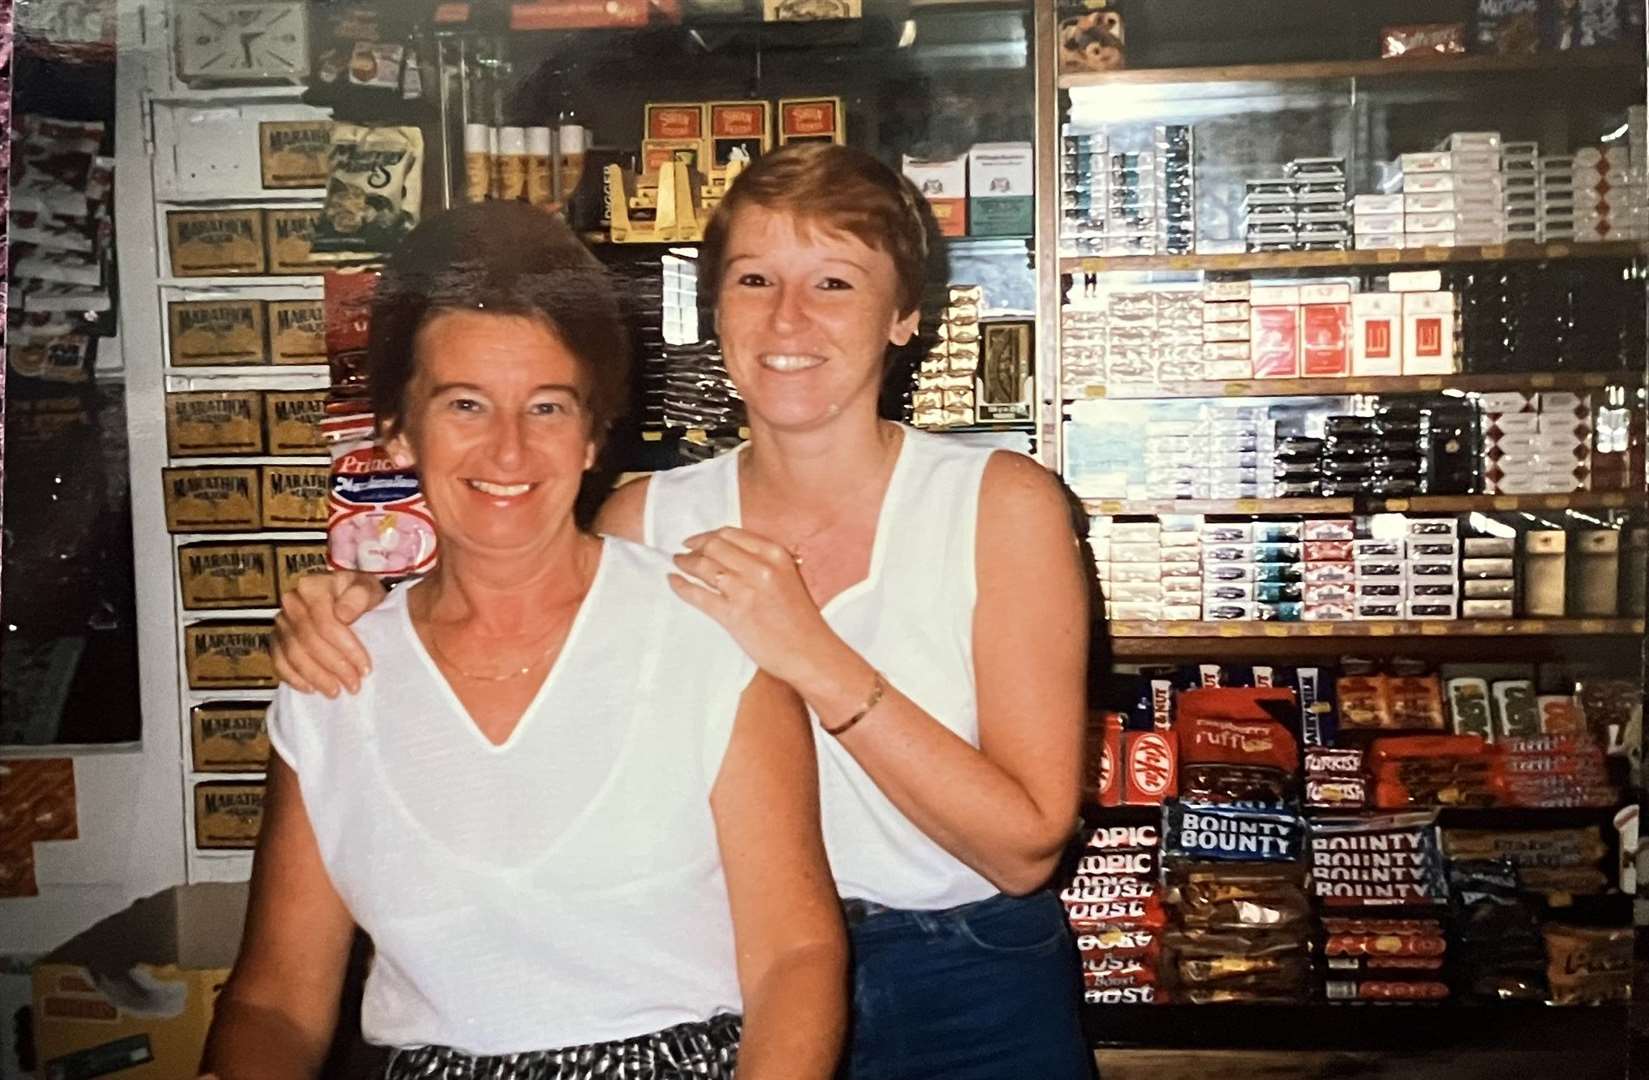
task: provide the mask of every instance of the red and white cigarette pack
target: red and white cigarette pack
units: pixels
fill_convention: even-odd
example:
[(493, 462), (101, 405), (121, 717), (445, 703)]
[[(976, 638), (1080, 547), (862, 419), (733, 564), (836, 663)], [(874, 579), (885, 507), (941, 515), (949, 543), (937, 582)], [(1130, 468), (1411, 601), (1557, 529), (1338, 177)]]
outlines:
[(1364, 293), (1353, 297), (1351, 308), (1353, 323), (1351, 373), (1356, 376), (1394, 376), (1402, 374), (1402, 295), (1390, 293)]
[(1300, 333), (1302, 374), (1306, 377), (1333, 377), (1350, 375), (1351, 369), (1351, 291), (1348, 284), (1303, 286)]
[(1409, 293), (1403, 295), (1403, 373), (1410, 375), (1433, 374), (1451, 374), (1459, 369), (1455, 342), (1456, 304), (1454, 294), (1447, 292), (1430, 293)]
[(1268, 305), (1256, 305), (1251, 308), (1250, 325), (1250, 343), (1252, 375), (1257, 378), (1294, 378), (1299, 376), (1300, 363), (1299, 310), (1298, 306)]

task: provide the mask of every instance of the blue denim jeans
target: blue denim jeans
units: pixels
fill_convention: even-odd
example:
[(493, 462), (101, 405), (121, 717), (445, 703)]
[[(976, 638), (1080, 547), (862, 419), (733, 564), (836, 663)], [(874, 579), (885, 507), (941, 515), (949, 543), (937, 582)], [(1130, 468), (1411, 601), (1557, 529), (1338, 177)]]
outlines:
[(1020, 898), (1003, 895), (942, 911), (906, 911), (848, 902), (854, 981), (851, 1029), (841, 1077), (845, 1080), (1091, 1080), (1093, 1056), (1084, 1043), (1079, 1022), (1080, 978), (1077, 955), (1061, 905), (1051, 892)]

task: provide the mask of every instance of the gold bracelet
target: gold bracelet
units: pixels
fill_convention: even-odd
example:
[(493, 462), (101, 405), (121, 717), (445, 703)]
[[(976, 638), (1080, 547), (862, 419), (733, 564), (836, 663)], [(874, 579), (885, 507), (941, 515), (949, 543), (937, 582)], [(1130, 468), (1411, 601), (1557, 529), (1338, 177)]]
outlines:
[(830, 736), (839, 737), (848, 731), (868, 715), (881, 701), (886, 689), (882, 674), (878, 671), (874, 671), (873, 685), (867, 698), (861, 708), (840, 725), (834, 728), (826, 727), (821, 723), (821, 728)]

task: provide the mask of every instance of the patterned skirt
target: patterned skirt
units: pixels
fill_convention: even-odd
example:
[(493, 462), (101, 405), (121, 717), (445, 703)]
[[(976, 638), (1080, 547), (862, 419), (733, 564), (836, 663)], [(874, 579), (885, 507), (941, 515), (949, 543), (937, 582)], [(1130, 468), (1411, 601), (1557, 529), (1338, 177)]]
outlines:
[(646, 1035), (615, 1041), (561, 1049), (479, 1057), (445, 1046), (423, 1046), (393, 1050), (383, 1074), (384, 1080), (733, 1080), (743, 1018), (730, 1014), (719, 1014), (707, 1021), (686, 1023)]

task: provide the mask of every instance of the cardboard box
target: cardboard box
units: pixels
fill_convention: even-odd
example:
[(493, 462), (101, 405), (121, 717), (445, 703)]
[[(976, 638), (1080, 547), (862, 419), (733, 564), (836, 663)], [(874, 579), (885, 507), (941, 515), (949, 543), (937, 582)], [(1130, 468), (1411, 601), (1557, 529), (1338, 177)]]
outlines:
[(291, 590), (299, 579), (311, 574), (328, 572), (327, 545), (324, 541), (282, 543), (275, 545), (276, 588), (277, 596)]
[(264, 783), (212, 781), (198, 784), (194, 788), (195, 847), (205, 850), (250, 850), (255, 848), (261, 826), (265, 788)]
[(949, 236), (967, 236), (967, 157), (931, 162), (917, 161), (905, 155), (902, 165), (902, 171), (929, 203), (941, 235)]
[(1560, 530), (1538, 530), (1525, 533), (1523, 571), (1524, 586), (1523, 614), (1532, 617), (1562, 618), (1566, 610), (1566, 534)]
[(169, 393), (165, 397), (167, 445), (169, 456), (176, 457), (260, 454), (264, 447), (262, 394), (256, 390), (234, 390)]
[(320, 424), (325, 415), (325, 407), (328, 394), (325, 390), (263, 392), (267, 452), (272, 455), (325, 454), (327, 445), (322, 439)]
[(1454, 294), (1445, 292), (1431, 293), (1406, 293), (1403, 298), (1403, 373), (1409, 375), (1455, 373), (1458, 369), (1455, 336), (1456, 311)]
[(978, 143), (969, 150), (967, 157), (969, 202), (968, 214), (969, 234), (979, 236), (1030, 236), (1034, 226), (1034, 155), (1030, 142)]
[(169, 210), (166, 214), (171, 272), (178, 277), (261, 275), (265, 270), (263, 211), (256, 209), (220, 209), (195, 211)]
[(269, 189), (320, 188), (327, 186), (329, 177), (328, 158), (331, 142), (331, 121), (323, 119), (290, 121), (267, 121), (259, 124), (259, 146), (261, 183)]
[(172, 532), (228, 532), (256, 530), (261, 527), (261, 494), (259, 470), (256, 466), (241, 467), (214, 467), (168, 468), (163, 470), (167, 529)]
[(272, 546), (266, 543), (204, 543), (179, 546), (177, 554), (179, 587), (183, 607), (188, 610), (273, 607), (278, 601), (275, 558)]
[(1301, 307), (1301, 368), (1304, 378), (1344, 376), (1350, 373), (1350, 353), (1351, 307), (1349, 303), (1311, 303)]
[(196, 1076), (216, 998), (238, 951), (248, 894), (245, 884), (200, 883), (176, 886), (137, 902), (82, 932), (43, 957), (33, 969), (33, 1007), (36, 1050), (44, 1076), (69, 1078), (117, 1074), (124, 1080), (169, 1080)]
[(712, 102), (708, 103), (709, 117), (710, 163), (712, 168), (725, 169), (733, 158), (742, 157), (746, 166), (772, 148), (772, 105), (766, 101), (738, 101), (734, 102)]
[(254, 689), (273, 688), (276, 682), (270, 651), (272, 622), (217, 622), (209, 621), (190, 624), (184, 628), (185, 663), (189, 687), (195, 690)]
[(1002, 320), (981, 323), (982, 354), (976, 379), (976, 415), (979, 423), (1023, 422), (1032, 419), (1034, 355), (1033, 336), (1034, 323), (1030, 320)]
[(265, 212), (266, 218), (264, 231), (267, 244), (267, 272), (271, 274), (313, 274), (321, 272), (322, 268), (311, 260), (311, 248), (316, 227), (321, 215), (320, 209), (270, 209)]
[(259, 701), (240, 702), (222, 701), (198, 705), (191, 709), (192, 766), (194, 771), (230, 773), (261, 772), (267, 768), (270, 752), (266, 723), (269, 702)]
[(311, 529), (325, 526), (329, 516), (330, 467), (326, 465), (267, 465), (262, 468), (262, 527), (273, 529)]
[(265, 302), (259, 299), (231, 299), (173, 302), (167, 305), (169, 333), (168, 354), (170, 364), (175, 367), (185, 367), (262, 364), (267, 362)]
[(646, 174), (657, 174), (667, 169), (679, 160), (687, 164), (690, 170), (703, 171), (704, 162), (708, 160), (705, 155), (704, 140), (692, 139), (649, 139), (642, 142), (641, 163), (642, 171)]
[(1353, 297), (1351, 308), (1353, 323), (1351, 373), (1355, 376), (1396, 376), (1402, 374), (1402, 298), (1400, 294), (1380, 293), (1364, 293)]
[(1294, 378), (1299, 376), (1300, 360), (1299, 337), (1299, 308), (1291, 306), (1262, 306), (1257, 304), (1252, 307), (1250, 323), (1252, 373), (1255, 378)]
[(268, 302), (269, 362), (279, 365), (307, 365), (326, 364), (328, 357), (325, 339), (325, 307), (321, 298)]
[(779, 104), (779, 146), (797, 142), (825, 142), (845, 144), (845, 114), (841, 97), (819, 97), (812, 98), (780, 99)]

